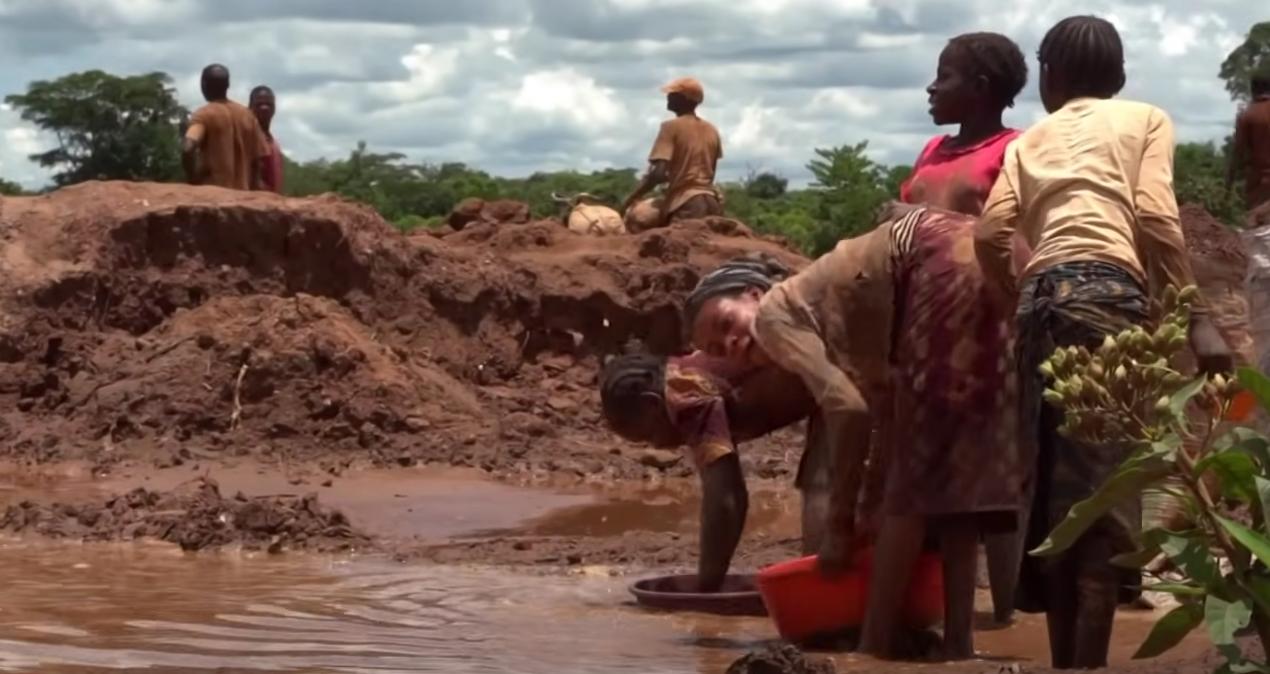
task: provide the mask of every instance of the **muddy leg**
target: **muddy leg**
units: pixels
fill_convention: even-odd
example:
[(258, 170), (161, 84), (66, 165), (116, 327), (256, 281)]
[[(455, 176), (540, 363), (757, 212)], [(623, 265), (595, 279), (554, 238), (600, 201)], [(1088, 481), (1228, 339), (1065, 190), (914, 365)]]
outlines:
[(802, 509), (801, 516), (802, 538), (802, 555), (812, 555), (819, 552), (830, 510), (830, 500), (831, 490), (827, 488), (810, 487), (802, 491)]
[(1014, 532), (985, 536), (985, 548), (995, 620), (998, 624), (1007, 624), (1012, 621), (1015, 605), (1015, 598), (1020, 568), (1025, 546), (1026, 528), (1026, 520), (1020, 513), (1018, 530)]
[(962, 660), (974, 657), (973, 633), (974, 604), (976, 584), (978, 544), (978, 529), (970, 519), (963, 518), (949, 520), (940, 524), (940, 547), (943, 560), (943, 569), (945, 592), (944, 657), (949, 660)]
[(918, 516), (887, 516), (880, 529), (874, 554), (865, 621), (862, 634), (860, 650), (867, 654), (883, 658), (895, 658), (897, 637), (901, 628), (902, 610), (914, 567), (921, 551), (925, 530), (925, 518)]
[(700, 517), (701, 525), (698, 572), (699, 592), (714, 592), (719, 590), (723, 583), (744, 528), (748, 507), (748, 494), (737, 454), (733, 453), (723, 457), (706, 467), (702, 474), (703, 497)]
[(1073, 666), (1080, 669), (1106, 668), (1119, 592), (1118, 582), (1121, 575), (1109, 561), (1113, 554), (1112, 544), (1108, 536), (1097, 531), (1090, 531), (1082, 538), (1075, 574), (1077, 605)]
[(1075, 658), (1076, 619), (1078, 603), (1074, 569), (1075, 563), (1072, 557), (1078, 552), (1074, 549), (1070, 549), (1050, 567), (1046, 574), (1047, 610), (1046, 615), (1052, 667), (1056, 669), (1070, 669), (1074, 666)]

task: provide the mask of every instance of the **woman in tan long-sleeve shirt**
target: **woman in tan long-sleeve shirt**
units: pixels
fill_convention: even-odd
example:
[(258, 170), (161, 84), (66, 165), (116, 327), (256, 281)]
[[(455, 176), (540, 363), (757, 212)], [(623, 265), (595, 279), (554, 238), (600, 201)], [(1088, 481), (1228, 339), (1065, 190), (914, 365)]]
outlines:
[[(989, 197), (976, 236), (977, 255), (986, 275), (1012, 299), (1017, 296), (1020, 452), (1032, 465), (1032, 512), (1027, 535), (1028, 550), (1038, 546), (1074, 504), (1090, 496), (1126, 458), (1130, 447), (1090, 447), (1059, 436), (1062, 411), (1042, 404), (1045, 383), (1037, 367), (1059, 347), (1078, 345), (1096, 348), (1107, 335), (1148, 320), (1148, 277), (1180, 288), (1194, 284), (1172, 188), (1173, 127), (1164, 111), (1143, 103), (1111, 100), (1124, 85), (1123, 48), (1114, 25), (1094, 17), (1072, 17), (1057, 24), (1046, 36), (1039, 49), (1041, 95), (1049, 116), (1021, 135), (1007, 151), (1002, 172)], [(1140, 506), (1126, 502), (1099, 521), (1062, 557), (1050, 565), (1028, 556), (1021, 572), (1018, 601), (1020, 610), (1047, 612), (1053, 664), (1057, 668), (1092, 668), (1105, 666), (1119, 588), (1138, 583), (1137, 573), (1125, 574), (1109, 564), (1112, 556), (1135, 549), (1132, 539), (1140, 527)], [(1191, 343), (1204, 369), (1229, 369), (1231, 354), (1200, 305), (1191, 322)], [(1010, 267), (1010, 239), (1016, 230), (1021, 231), (1034, 251), (1018, 282)]]

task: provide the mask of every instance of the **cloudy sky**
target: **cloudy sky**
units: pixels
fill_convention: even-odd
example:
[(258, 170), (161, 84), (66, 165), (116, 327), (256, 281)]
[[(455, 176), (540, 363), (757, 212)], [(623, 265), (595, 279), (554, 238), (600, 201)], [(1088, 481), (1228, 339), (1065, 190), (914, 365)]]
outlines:
[[(136, 0), (0, 0), (0, 49), (7, 67), (0, 74), (0, 94), (23, 91), (28, 82), (95, 67), (120, 75), (162, 70), (174, 76), (182, 102), (192, 108), (201, 102), (197, 84), (200, 67), (217, 60), (232, 68), (234, 97), (243, 100), (253, 84), (269, 83), (280, 95), (276, 132), (288, 154), (300, 159), (344, 156), (358, 140), (428, 162), (461, 161), (504, 176), (567, 168), (585, 170), (641, 164), (664, 110), (658, 86), (676, 75), (695, 75), (705, 83), (708, 101), (701, 114), (719, 125), (725, 144), (724, 178), (770, 169), (801, 183), (813, 148), (868, 140), (875, 159), (909, 163), (935, 129), (930, 123), (923, 89), (932, 77), (938, 53), (949, 36), (976, 30), (1002, 31), (1019, 42), (1033, 70), (1039, 37), (1058, 19), (1073, 13), (1097, 13), (1117, 23), (1127, 44), (1129, 80), (1125, 95), (1160, 104), (1172, 114), (1183, 140), (1218, 139), (1227, 132), (1235, 110), (1216, 75), (1221, 62), (1256, 20), (1270, 19), (1270, 11), (1259, 0), (1076, 0), (1072, 2), (961, 0)], [(25, 157), (50, 142), (5, 108), (0, 111), (0, 176), (31, 186), (43, 184), (46, 176)], [(1023, 127), (1041, 114), (1033, 80), (1007, 121)]]

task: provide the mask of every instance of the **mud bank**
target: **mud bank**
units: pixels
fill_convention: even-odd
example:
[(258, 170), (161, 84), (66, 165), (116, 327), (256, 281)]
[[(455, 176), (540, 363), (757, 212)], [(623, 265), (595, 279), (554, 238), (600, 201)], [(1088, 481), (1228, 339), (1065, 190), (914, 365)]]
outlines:
[(296, 497), (248, 497), (240, 492), (231, 496), (223, 495), (216, 480), (198, 478), (175, 490), (162, 492), (139, 488), (98, 503), (54, 503), (46, 506), (28, 500), (8, 506), (0, 517), (0, 531), (82, 541), (125, 541), (149, 538), (177, 544), (182, 550), (195, 551), (238, 543), (246, 550), (264, 550), (275, 553), (290, 549), (324, 552), (342, 552), (371, 547), (371, 537), (354, 529), (344, 513), (319, 505), (317, 493)]
[[(441, 464), (478, 467), (511, 480), (561, 475), (628, 480), (687, 475), (691, 469), (681, 460), (649, 461), (641, 449), (616, 441), (600, 424), (595, 378), (602, 359), (634, 340), (664, 354), (682, 347), (678, 306), (703, 271), (734, 255), (763, 250), (799, 267), (805, 260), (730, 220), (712, 219), (639, 235), (593, 239), (571, 233), (558, 223), (478, 220), (448, 235), (401, 235), (368, 208), (332, 197), (301, 199), (172, 185), (88, 183), (39, 197), (5, 199), (0, 231), (0, 455), (35, 462), (88, 458), (102, 471), (127, 458), (167, 463), (185, 456), (242, 456), (323, 463), (329, 466)], [(748, 446), (745, 459), (755, 475), (788, 476), (798, 437), (788, 434)]]

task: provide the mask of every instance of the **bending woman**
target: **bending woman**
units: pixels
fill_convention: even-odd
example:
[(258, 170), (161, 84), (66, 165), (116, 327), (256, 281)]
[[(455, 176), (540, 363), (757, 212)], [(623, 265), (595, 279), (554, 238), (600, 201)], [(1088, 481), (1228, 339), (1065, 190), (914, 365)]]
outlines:
[[(814, 409), (813, 402), (797, 377), (774, 367), (752, 370), (738, 367), (699, 351), (687, 356), (662, 357), (642, 354), (618, 356), (607, 364), (601, 377), (601, 403), (608, 426), (625, 439), (667, 449), (684, 447), (699, 477), (702, 491), (700, 522), (698, 574), (699, 592), (715, 592), (721, 587), (745, 526), (749, 496), (735, 444), (756, 438), (805, 419)], [(826, 479), (811, 480), (812, 475), (825, 463), (823, 445), (814, 420), (808, 428), (807, 443), (796, 482), (803, 494), (803, 548), (808, 555), (818, 549), (825, 508), (827, 489), (807, 493), (807, 484), (829, 483)], [(763, 265), (754, 282), (769, 284), (766, 274), (784, 276), (783, 267)]]
[[(976, 548), (979, 534), (1013, 528), (1020, 503), (1018, 466), (1013, 448), (1011, 379), (1005, 355), (1010, 347), (1005, 312), (987, 298), (974, 254), (973, 217), (927, 208), (891, 204), (885, 209), (881, 224), (869, 234), (846, 240), (802, 272), (764, 293), (761, 286), (742, 287), (719, 281), (730, 273), (727, 266), (703, 279), (685, 305), (695, 345), (709, 353), (752, 368), (771, 363), (798, 375), (817, 403), (831, 453), (833, 484), (830, 515), (820, 552), (822, 568), (831, 573), (844, 567), (864, 536), (857, 526), (857, 501), (866, 467), (875, 473), (888, 463), (869, 603), (861, 649), (876, 656), (893, 657), (902, 603), (927, 527), (938, 534), (944, 562), (946, 600), (945, 655), (950, 658), (971, 658)], [(869, 439), (876, 424), (881, 430), (875, 443)]]

